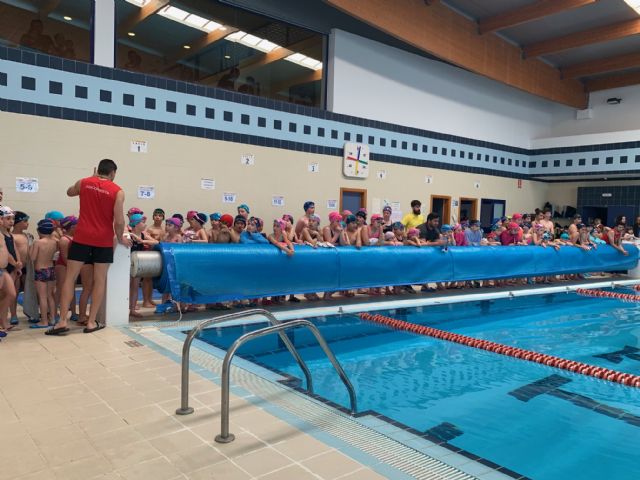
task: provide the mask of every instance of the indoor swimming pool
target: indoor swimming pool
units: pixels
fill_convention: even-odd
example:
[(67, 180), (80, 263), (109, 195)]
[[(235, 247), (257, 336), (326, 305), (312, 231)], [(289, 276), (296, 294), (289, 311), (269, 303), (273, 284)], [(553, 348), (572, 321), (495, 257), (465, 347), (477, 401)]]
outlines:
[[(356, 314), (313, 318), (356, 388), (359, 414), (369, 413), (473, 459), (501, 466), (505, 473), (537, 479), (602, 478), (628, 479), (639, 478), (640, 470), (636, 457), (640, 444), (640, 390), (441, 340), (399, 331), (361, 320)], [(634, 374), (640, 374), (640, 304), (625, 303), (611, 299), (590, 298), (565, 293), (552, 295), (391, 310), (376, 312), (410, 322)], [(299, 329), (287, 333), (312, 371), (316, 394), (329, 401), (348, 408), (348, 394), (309, 332)], [(299, 368), (275, 335), (244, 345), (239, 352), (242, 357), (285, 376), (293, 384), (302, 376)], [(210, 329), (203, 332), (201, 339), (217, 347), (226, 348), (242, 334), (265, 325), (254, 324)]]

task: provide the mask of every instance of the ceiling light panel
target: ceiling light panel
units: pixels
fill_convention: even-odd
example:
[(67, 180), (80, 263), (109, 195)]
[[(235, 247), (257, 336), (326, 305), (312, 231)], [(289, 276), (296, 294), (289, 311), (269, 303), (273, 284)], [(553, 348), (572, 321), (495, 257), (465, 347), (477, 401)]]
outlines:
[(169, 5), (158, 12), (159, 15), (185, 25), (205, 32), (210, 33), (223, 26), (222, 25), (210, 19), (191, 13), (180, 8)]
[(144, 7), (148, 2), (149, 4), (149, 0), (124, 0), (127, 1), (129, 3), (139, 7)]

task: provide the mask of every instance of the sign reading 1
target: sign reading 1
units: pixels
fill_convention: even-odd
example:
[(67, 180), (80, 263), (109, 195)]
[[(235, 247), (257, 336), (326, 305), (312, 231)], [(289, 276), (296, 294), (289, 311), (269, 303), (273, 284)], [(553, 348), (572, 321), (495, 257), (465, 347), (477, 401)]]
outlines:
[(348, 177), (361, 178), (368, 178), (369, 174), (369, 149), (368, 145), (357, 143), (346, 143), (344, 147), (343, 168), (343, 174)]

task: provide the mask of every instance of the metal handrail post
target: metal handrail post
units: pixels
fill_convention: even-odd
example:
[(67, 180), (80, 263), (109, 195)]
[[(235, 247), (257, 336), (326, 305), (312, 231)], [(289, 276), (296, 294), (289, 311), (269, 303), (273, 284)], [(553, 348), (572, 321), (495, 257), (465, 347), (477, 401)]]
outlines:
[[(253, 309), (242, 312), (237, 312), (208, 319), (195, 326), (187, 335), (183, 344), (181, 367), (181, 406), (176, 411), (176, 415), (187, 415), (193, 413), (194, 409), (189, 406), (189, 369), (190, 349), (193, 341), (206, 326), (224, 322), (234, 319), (255, 315), (265, 316), (273, 326), (283, 323), (278, 320), (269, 312), (263, 309)], [(280, 338), (294, 358), (302, 370), (306, 380), (308, 391), (313, 392), (313, 387), (312, 378), (309, 370), (306, 364), (284, 332), (279, 332)]]
[(223, 361), (221, 384), (221, 433), (215, 437), (215, 441), (219, 443), (228, 443), (234, 440), (235, 436), (229, 432), (230, 370), (231, 363), (236, 352), (242, 345), (250, 340), (288, 329), (298, 327), (306, 327), (310, 329), (341, 378), (349, 393), (351, 409), (352, 414), (356, 413), (357, 409), (356, 395), (354, 388), (340, 364), (327, 344), (316, 326), (307, 320), (301, 319), (297, 319), (244, 334), (233, 342), (227, 351)]

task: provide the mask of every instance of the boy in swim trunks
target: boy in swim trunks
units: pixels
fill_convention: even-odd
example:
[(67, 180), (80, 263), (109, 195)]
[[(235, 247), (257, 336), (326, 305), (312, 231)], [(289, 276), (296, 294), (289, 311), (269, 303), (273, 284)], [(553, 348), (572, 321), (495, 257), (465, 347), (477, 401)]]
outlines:
[(52, 220), (47, 219), (39, 220), (37, 229), (39, 237), (30, 248), (29, 255), (34, 261), (34, 276), (40, 309), (40, 322), (31, 326), (31, 328), (47, 328), (54, 323), (54, 317), (56, 309), (54, 294), (56, 278), (55, 276), (54, 257), (58, 251), (58, 241), (52, 236), (56, 228)]
[(220, 230), (220, 224), (221, 214), (216, 212), (217, 213), (213, 213), (209, 216), (211, 228), (207, 231), (209, 243), (216, 243), (217, 234)]
[(232, 216), (228, 214), (223, 214), (220, 219), (220, 230), (216, 236), (215, 243), (231, 243), (231, 238), (230, 229), (233, 225), (234, 220)]
[(152, 238), (160, 242), (163, 238), (165, 233), (163, 222), (164, 223), (165, 218), (165, 213), (161, 208), (156, 208), (153, 212), (153, 224), (147, 227), (147, 234)]

